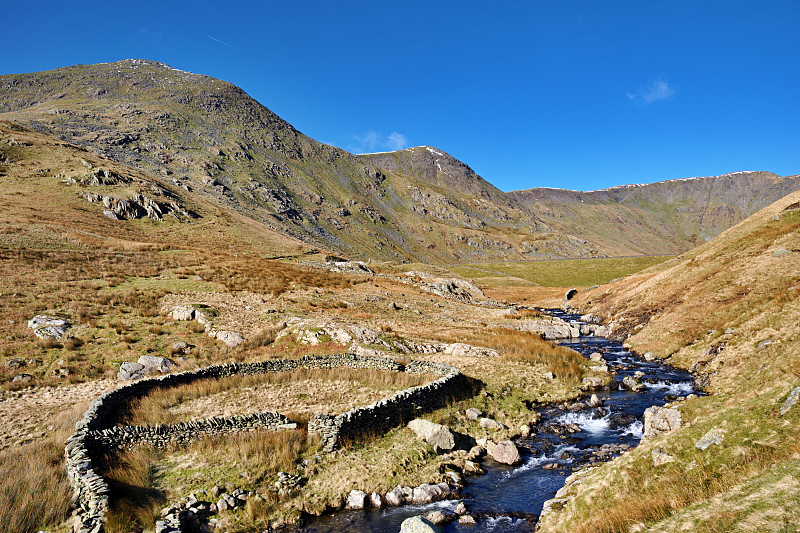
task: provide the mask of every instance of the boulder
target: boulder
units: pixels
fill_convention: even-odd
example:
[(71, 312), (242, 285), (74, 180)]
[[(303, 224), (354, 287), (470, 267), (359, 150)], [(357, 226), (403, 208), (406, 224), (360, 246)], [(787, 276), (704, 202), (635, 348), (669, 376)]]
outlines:
[(456, 519), (456, 515), (449, 511), (441, 510), (433, 510), (435, 511), (430, 511), (424, 514), (423, 517), (433, 524), (437, 525), (450, 523)]
[(425, 504), (445, 499), (450, 496), (452, 491), (447, 483), (431, 484), (425, 483), (413, 489), (411, 497), (411, 503), (416, 504)]
[(487, 453), (491, 458), (500, 463), (511, 465), (519, 463), (521, 459), (519, 452), (515, 444), (510, 439), (496, 444), (492, 442), (487, 442)]
[(24, 373), (23, 373), (14, 377), (12, 381), (14, 383), (26, 383), (30, 382), (34, 380), (34, 376), (30, 374)]
[(459, 517), (458, 522), (459, 524), (464, 525), (474, 525), (477, 523), (475, 519), (475, 518), (470, 515), (464, 515)]
[(623, 386), (628, 389), (634, 392), (640, 393), (646, 391), (646, 386), (643, 384), (636, 378), (632, 376), (625, 376), (622, 381)]
[(420, 438), (433, 447), (436, 452), (452, 450), (455, 446), (455, 438), (452, 432), (445, 426), (422, 419), (415, 419), (408, 423), (408, 427)]
[(458, 502), (458, 503), (455, 508), (454, 511), (457, 515), (463, 515), (467, 514), (468, 511), (466, 505), (462, 502)]
[(120, 367), (116, 377), (120, 380), (133, 380), (142, 378), (152, 374), (156, 371), (154, 368), (147, 367), (139, 363), (131, 362), (123, 362)]
[(604, 362), (603, 355), (599, 352), (593, 352), (589, 357), (591, 361), (603, 363), (601, 362)]
[(224, 330), (220, 330), (209, 334), (211, 336), (222, 342), (230, 348), (233, 348), (244, 342), (246, 340), (239, 333), (231, 331)]
[(466, 415), (469, 420), (478, 420), (478, 419), (483, 413), (482, 411), (476, 408), (468, 408), (466, 411)]
[(177, 366), (176, 363), (166, 358), (157, 356), (143, 355), (138, 360), (138, 364), (142, 365), (145, 367), (152, 368), (162, 373), (169, 372), (172, 368)]
[(400, 533), (439, 533), (440, 530), (428, 520), (420, 516), (414, 516), (403, 521), (400, 529)]
[(585, 377), (582, 381), (582, 388), (585, 390), (596, 390), (601, 388), (603, 383), (601, 378), (597, 377)]
[(590, 398), (587, 403), (588, 406), (593, 408), (598, 407), (602, 405), (602, 401), (596, 394), (592, 394)]
[(398, 485), (393, 489), (385, 494), (384, 499), (387, 505), (394, 507), (402, 505), (408, 501), (409, 501), (413, 492), (412, 489)]
[(34, 331), (34, 334), (39, 338), (52, 338), (57, 340), (61, 339), (69, 328), (70, 324), (65, 320), (57, 317), (45, 315), (37, 315), (28, 321), (27, 326)]
[(444, 353), (453, 355), (457, 357), (467, 356), (468, 357), (498, 357), (500, 353), (495, 350), (489, 348), (474, 346), (463, 343), (454, 343), (449, 345), (444, 349)]
[(483, 428), (487, 429), (496, 430), (503, 429), (504, 425), (492, 419), (483, 417), (479, 419), (479, 425)]
[(376, 492), (372, 492), (369, 497), (369, 499), (371, 506), (377, 509), (382, 508), (384, 504), (382, 496)]
[(366, 506), (368, 500), (368, 496), (364, 491), (358, 490), (351, 490), (347, 497), (346, 502), (346, 509), (364, 509)]
[(681, 423), (682, 413), (677, 409), (654, 406), (645, 409), (643, 420), (643, 432), (642, 441), (648, 440), (661, 434), (681, 427)]
[(169, 314), (175, 320), (188, 321), (196, 319), (196, 308), (189, 306), (184, 306), (180, 305), (172, 308)]

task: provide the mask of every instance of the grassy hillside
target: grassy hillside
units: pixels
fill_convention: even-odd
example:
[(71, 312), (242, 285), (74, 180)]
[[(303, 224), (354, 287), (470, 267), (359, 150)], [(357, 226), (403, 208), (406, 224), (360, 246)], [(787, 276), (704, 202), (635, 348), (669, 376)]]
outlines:
[(534, 189), (510, 192), (509, 196), (533, 211), (550, 226), (564, 232), (571, 233), (613, 251), (614, 255), (680, 253), (705, 242), (769, 204), (800, 188), (800, 176), (781, 177), (769, 172), (736, 172), (719, 176), (670, 180), (651, 184), (618, 186), (607, 189), (585, 192), (556, 189)]
[[(641, 273), (579, 294), (574, 301), (582, 310), (600, 313), (608, 319), (615, 331), (640, 353), (649, 351), (675, 365), (691, 370), (708, 395), (679, 404), (684, 423), (682, 428), (649, 441), (624, 456), (585, 474), (567, 492), (571, 499), (562, 509), (545, 517), (542, 531), (795, 531), (800, 518), (800, 501), (796, 474), (800, 465), (800, 450), (796, 436), (800, 413), (798, 405), (782, 415), (779, 410), (793, 388), (800, 383), (800, 195), (794, 192), (694, 250)], [(722, 441), (704, 451), (694, 446), (712, 428), (723, 435)], [(674, 462), (655, 467), (650, 453), (657, 447), (676, 457)]]

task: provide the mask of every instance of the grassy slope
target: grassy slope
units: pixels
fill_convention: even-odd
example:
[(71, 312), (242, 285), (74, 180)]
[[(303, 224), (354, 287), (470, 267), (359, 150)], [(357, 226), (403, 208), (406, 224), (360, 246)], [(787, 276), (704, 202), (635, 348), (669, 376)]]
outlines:
[[(587, 474), (585, 481), (569, 490), (574, 497), (563, 510), (546, 516), (542, 531), (626, 531), (630, 529), (661, 531), (687, 530), (696, 531), (797, 531), (784, 526), (798, 523), (800, 504), (792, 475), (800, 466), (800, 448), (795, 437), (800, 415), (798, 406), (781, 418), (777, 411), (793, 387), (800, 385), (800, 214), (800, 191), (783, 198), (699, 248), (639, 274), (577, 295), (575, 304), (587, 311), (599, 312), (611, 320), (618, 334), (633, 334), (626, 340), (639, 352), (650, 351), (676, 365), (692, 369), (711, 395), (682, 403), (685, 427), (643, 444), (630, 453)], [(725, 433), (723, 443), (702, 451), (693, 446), (706, 431), (716, 427)], [(649, 453), (658, 446), (677, 458), (676, 462), (654, 468)], [(687, 470), (692, 460), (698, 467)]]

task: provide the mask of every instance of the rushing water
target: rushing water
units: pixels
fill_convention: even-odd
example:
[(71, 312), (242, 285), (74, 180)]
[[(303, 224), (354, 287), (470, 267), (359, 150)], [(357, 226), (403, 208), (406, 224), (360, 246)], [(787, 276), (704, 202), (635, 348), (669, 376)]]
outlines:
[[(638, 444), (642, 434), (642, 416), (647, 407), (666, 403), (670, 396), (682, 397), (694, 392), (690, 374), (655, 362), (647, 362), (625, 348), (618, 342), (599, 337), (588, 336), (561, 343), (588, 357), (594, 352), (601, 352), (609, 370), (617, 372), (612, 390), (596, 393), (603, 401), (601, 408), (588, 408), (572, 411), (557, 407), (545, 407), (540, 410), (542, 418), (533, 436), (516, 441), (523, 459), (522, 464), (513, 467), (499, 464), (487, 458), (482, 463), (488, 474), (468, 478), (461, 498), (472, 515), (478, 517), (478, 525), (461, 525), (454, 523), (439, 527), (444, 532), (532, 532), (535, 518), (541, 511), (544, 502), (554, 496), (574, 468), (598, 460), (598, 455), (608, 458), (619, 454), (620, 449)], [(398, 533), (403, 519), (437, 509), (453, 510), (457, 500), (423, 505), (413, 505), (379, 510), (347, 511), (316, 519), (301, 530), (305, 533)], [(644, 393), (632, 393), (619, 386), (623, 378), (638, 371), (644, 373), (641, 379), (647, 388)], [(544, 311), (577, 324), (577, 317), (557, 310)]]

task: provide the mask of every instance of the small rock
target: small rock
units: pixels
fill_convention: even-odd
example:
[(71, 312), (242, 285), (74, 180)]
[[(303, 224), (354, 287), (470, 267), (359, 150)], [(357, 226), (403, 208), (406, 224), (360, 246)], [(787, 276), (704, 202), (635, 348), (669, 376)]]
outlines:
[(410, 496), (411, 489), (406, 488), (399, 485), (393, 489), (385, 494), (384, 499), (387, 505), (394, 507), (399, 506), (405, 503), (407, 497), (406, 495), (408, 490), (409, 496)]
[(222, 342), (231, 349), (243, 343), (245, 340), (242, 335), (236, 332), (224, 330), (221, 330), (214, 333), (213, 337)]
[(453, 521), (456, 518), (454, 514), (440, 510), (433, 510), (435, 511), (429, 511), (422, 516), (434, 525), (446, 524)]
[(646, 352), (643, 356), (644, 360), (649, 362), (653, 361), (655, 358), (654, 354), (651, 352)]
[(727, 334), (733, 334), (735, 331), (735, 329), (733, 328), (727, 328), (725, 332)]
[(179, 341), (172, 344), (172, 347), (175, 352), (182, 353), (187, 353), (189, 346), (187, 342), (183, 341)]
[(12, 382), (15, 383), (27, 383), (33, 381), (34, 377), (33, 375), (25, 373), (17, 375), (13, 378)]
[(591, 361), (599, 362), (603, 362), (604, 360), (602, 354), (599, 352), (593, 352), (589, 357)]
[(594, 408), (598, 407), (602, 405), (602, 402), (596, 394), (592, 394), (590, 398), (587, 403), (588, 407)]
[(767, 348), (771, 343), (772, 345), (772, 341), (771, 339), (767, 339), (767, 340), (760, 341), (757, 346), (758, 351), (759, 350), (763, 350)]
[(468, 408), (466, 411), (466, 415), (469, 420), (478, 420), (478, 419), (483, 413), (482, 411), (476, 408)]
[(782, 416), (786, 414), (797, 402), (800, 395), (800, 386), (793, 389), (784, 403), (780, 409), (780, 415)]
[(500, 463), (511, 465), (519, 463), (521, 461), (519, 452), (515, 444), (510, 439), (496, 444), (489, 442), (487, 444), (487, 453), (491, 458)]
[(526, 438), (530, 435), (531, 431), (531, 427), (526, 424), (521, 426), (520, 425), (519, 431), (520, 435), (522, 438)]
[(470, 515), (464, 515), (460, 517), (459, 516), (458, 522), (459, 524), (464, 525), (473, 525), (477, 524), (475, 518)]
[(152, 373), (156, 370), (154, 369), (143, 365), (139, 363), (131, 362), (123, 362), (120, 367), (116, 377), (120, 380), (132, 380), (142, 378)]
[(655, 467), (675, 461), (676, 459), (675, 457), (667, 453), (661, 448), (656, 448), (651, 451), (651, 456)]
[(464, 515), (468, 512), (467, 509), (466, 505), (462, 502), (458, 502), (458, 503), (455, 508), (454, 511), (457, 515)]
[(724, 433), (718, 428), (712, 428), (697, 442), (695, 446), (701, 450), (705, 450), (713, 444), (721, 444), (724, 437)]
[(632, 376), (625, 376), (622, 381), (623, 386), (628, 389), (634, 392), (640, 393), (646, 391), (646, 386), (643, 384), (636, 378)]

